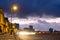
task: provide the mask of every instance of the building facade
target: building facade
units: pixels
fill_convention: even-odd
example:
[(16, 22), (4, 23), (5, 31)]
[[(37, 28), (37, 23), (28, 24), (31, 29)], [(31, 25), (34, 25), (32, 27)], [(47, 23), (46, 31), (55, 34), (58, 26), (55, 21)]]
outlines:
[(29, 25), (29, 28), (24, 28), (23, 31), (34, 32), (36, 30), (34, 30), (32, 25)]
[(3, 9), (0, 9), (0, 32), (5, 32), (4, 28), (5, 30), (5, 23), (4, 18)]
[(4, 16), (4, 12), (2, 8), (0, 8), (0, 33), (10, 33), (12, 29), (14, 32), (17, 32), (17, 29), (19, 29), (19, 24), (14, 23), (10, 23), (7, 17), (6, 19)]

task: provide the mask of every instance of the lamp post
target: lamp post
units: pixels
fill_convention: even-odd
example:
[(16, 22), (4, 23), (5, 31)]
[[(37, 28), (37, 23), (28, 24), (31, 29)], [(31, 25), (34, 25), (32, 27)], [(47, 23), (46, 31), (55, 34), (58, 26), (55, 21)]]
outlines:
[(12, 21), (13, 13), (17, 12), (18, 10), (18, 5), (14, 4), (11, 6), (11, 35), (13, 30), (12, 25)]
[(11, 24), (12, 22), (13, 13), (16, 13), (18, 10), (18, 5), (17, 4), (13, 4), (11, 7)]

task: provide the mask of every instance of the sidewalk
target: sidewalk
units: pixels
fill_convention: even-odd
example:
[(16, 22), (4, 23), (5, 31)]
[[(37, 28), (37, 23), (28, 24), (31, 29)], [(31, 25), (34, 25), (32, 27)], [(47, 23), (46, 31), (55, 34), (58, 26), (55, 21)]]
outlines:
[(15, 35), (3, 34), (4, 35), (0, 35), (0, 40), (18, 40), (16, 35)]

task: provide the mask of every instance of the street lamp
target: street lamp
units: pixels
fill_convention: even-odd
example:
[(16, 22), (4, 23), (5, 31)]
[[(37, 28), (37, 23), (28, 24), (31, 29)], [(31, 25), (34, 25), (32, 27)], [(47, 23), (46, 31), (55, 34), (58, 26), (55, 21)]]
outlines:
[(18, 12), (19, 8), (17, 4), (13, 4), (11, 7), (11, 24), (12, 22), (13, 13), (14, 13)]
[[(13, 13), (16, 13), (18, 10), (18, 5), (14, 4), (11, 6), (11, 29), (12, 27), (12, 21)], [(12, 29), (11, 30), (12, 32)]]
[(14, 12), (18, 11), (18, 5), (14, 4), (13, 4), (11, 8), (12, 11)]

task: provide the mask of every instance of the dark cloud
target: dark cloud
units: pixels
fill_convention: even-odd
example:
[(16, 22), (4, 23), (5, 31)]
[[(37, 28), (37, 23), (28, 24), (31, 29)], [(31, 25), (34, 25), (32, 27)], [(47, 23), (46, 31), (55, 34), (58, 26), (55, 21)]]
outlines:
[(60, 1), (58, 0), (0, 0), (0, 7), (1, 7), (5, 8), (5, 12), (11, 13), (10, 12), (10, 8), (11, 4), (16, 3), (20, 6), (20, 9), (18, 13), (17, 14), (18, 17), (26, 17), (30, 15), (35, 16), (42, 16), (44, 13), (42, 12), (46, 12), (45, 13), (45, 14), (54, 16), (59, 17), (60, 17)]

